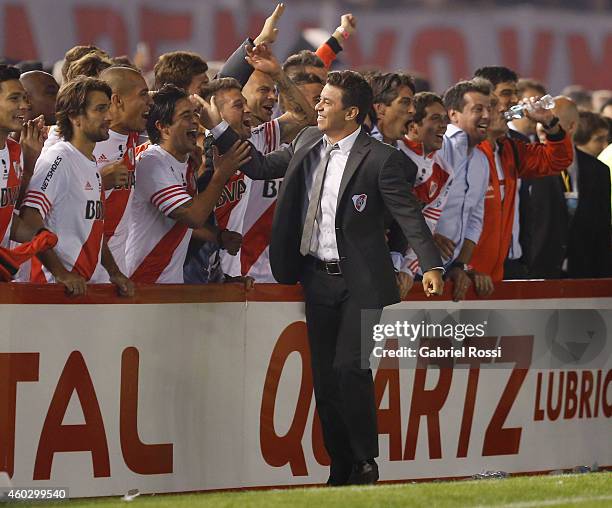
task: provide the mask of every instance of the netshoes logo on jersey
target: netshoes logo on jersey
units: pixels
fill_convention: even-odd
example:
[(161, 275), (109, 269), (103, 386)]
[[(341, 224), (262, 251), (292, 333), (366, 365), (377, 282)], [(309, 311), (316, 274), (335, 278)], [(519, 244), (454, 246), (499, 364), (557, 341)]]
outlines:
[(8, 206), (15, 206), (19, 192), (19, 185), (11, 187), (1, 189), (0, 200), (0, 208), (4, 208)]
[(57, 156), (46, 176), (41, 186), (41, 190), (44, 191), (46, 190), (50, 181), (58, 167), (60, 162), (62, 161), (62, 157), (61, 156)]

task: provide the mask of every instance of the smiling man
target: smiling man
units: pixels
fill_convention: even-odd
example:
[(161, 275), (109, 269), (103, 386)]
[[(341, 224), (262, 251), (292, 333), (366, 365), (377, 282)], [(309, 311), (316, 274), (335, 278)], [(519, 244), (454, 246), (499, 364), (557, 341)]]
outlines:
[[(417, 166), (417, 172), (414, 189), (416, 196), (423, 205), (422, 213), (431, 231), (433, 232), (448, 197), (453, 171), (437, 153), (442, 147), (449, 119), (442, 98), (431, 92), (421, 92), (414, 96), (414, 101), (415, 112), (407, 133), (399, 146)], [(413, 250), (409, 249), (405, 257), (403, 269), (407, 269), (413, 279), (418, 270), (418, 260)]]
[[(264, 155), (278, 149), (284, 143), (290, 143), (302, 128), (316, 123), (316, 116), (312, 105), (295, 83), (291, 81), (267, 46), (263, 45), (247, 52), (247, 60), (255, 69), (248, 82), (242, 89), (235, 79), (229, 86), (226, 78), (221, 79), (226, 84), (214, 93), (218, 97), (222, 116), (243, 139), (248, 139), (259, 152)], [(221, 252), (222, 265), (225, 273), (233, 277), (250, 276), (257, 282), (271, 283), (276, 282), (272, 274), (269, 261), (269, 248), (271, 229), (271, 221), (278, 193), (282, 183), (280, 179), (255, 182), (243, 174), (238, 174), (228, 182), (215, 212), (221, 229), (227, 228), (242, 235), (243, 242), (237, 256), (226, 250)], [(281, 95), (286, 111), (279, 117), (272, 120), (272, 110), (277, 101), (275, 86)], [(211, 95), (216, 86), (213, 82), (206, 94)]]
[[(440, 258), (411, 189), (410, 176), (406, 170), (412, 164), (401, 151), (370, 137), (361, 127), (372, 102), (372, 89), (360, 74), (349, 70), (330, 73), (317, 106), (317, 127), (305, 128), (290, 146), (264, 156), (251, 148), (251, 159), (240, 168), (253, 179), (284, 178), (274, 214), (270, 252), (272, 271), (279, 282), (287, 284), (301, 283), (304, 289), (308, 332), (312, 361), (315, 396), (326, 448), (331, 459), (329, 485), (370, 484), (378, 481), (378, 441), (374, 387), (369, 359), (374, 343), (367, 332), (361, 337), (362, 316), (365, 320), (364, 331), (377, 323), (383, 306), (399, 302), (399, 293), (385, 235), (389, 222), (385, 217), (393, 217), (417, 252), (424, 270), (423, 290), (429, 296), (442, 293), (443, 287)], [(212, 132), (221, 151), (233, 146), (238, 136), (220, 116), (214, 104), (203, 104), (202, 120)], [(371, 313), (361, 315), (363, 309), (372, 309)]]
[[(31, 233), (14, 212), (20, 201), (27, 186), (42, 144), (42, 138), (39, 127), (42, 118), (26, 122), (26, 117), (30, 110), (27, 98), (26, 92), (19, 79), (19, 70), (15, 67), (2, 64), (0, 68), (0, 158), (2, 175), (0, 179), (0, 188), (2, 195), (0, 206), (0, 246), (10, 248), (10, 240), (21, 242), (31, 240)], [(11, 132), (20, 132), (21, 145), (10, 137)]]
[(198, 117), (195, 106), (184, 90), (172, 85), (164, 85), (154, 96), (147, 122), (147, 131), (152, 144), (144, 151), (136, 165), (135, 175), (137, 183), (134, 193), (127, 243), (127, 267), (132, 279), (137, 282), (160, 283), (184, 283), (183, 267), (193, 229), (200, 228), (204, 226), (227, 180), (245, 159), (248, 154), (248, 145), (244, 144), (239, 152), (234, 150), (215, 161), (215, 171), (205, 191), (196, 195), (195, 176), (192, 167), (188, 162), (189, 154), (195, 150), (198, 132)]
[[(453, 173), (453, 178), (445, 197), (446, 201), (442, 209), (434, 211), (438, 221), (435, 226), (433, 237), (442, 255), (448, 276), (453, 282), (453, 299), (458, 300), (463, 299), (472, 282), (466, 271), (472, 256), (472, 252), (480, 237), (484, 213), (484, 198), (488, 181), (488, 162), (483, 152), (476, 148), (479, 143), (486, 139), (490, 118), (490, 101), (491, 87), (488, 81), (476, 79), (457, 83), (446, 91), (443, 101), (451, 122), (448, 126), (443, 138), (441, 148), (435, 153), (441, 165)], [(481, 281), (480, 274), (470, 273), (471, 277), (476, 279), (476, 285), (482, 294), (487, 294), (492, 288), (488, 281)], [(429, 134), (431, 148), (439, 145), (439, 132)], [(413, 271), (418, 266), (411, 264)]]
[[(109, 85), (112, 91), (110, 110), (111, 120), (108, 139), (97, 143), (93, 153), (98, 165), (105, 191), (105, 236), (114, 258), (123, 273), (127, 273), (126, 258), (126, 247), (131, 201), (135, 184), (135, 152), (140, 133), (145, 130), (148, 114), (152, 103), (146, 83), (139, 71), (125, 67), (111, 67), (101, 73), (100, 78)], [(100, 265), (96, 270), (104, 270)]]
[(97, 266), (100, 261), (108, 273), (111, 282), (118, 286), (121, 295), (133, 295), (133, 285), (118, 268), (104, 238), (104, 200), (102, 182), (93, 153), (96, 143), (108, 139), (111, 118), (109, 110), (110, 106), (111, 90), (107, 84), (95, 78), (79, 77), (63, 86), (58, 93), (56, 115), (58, 131), (63, 139), (44, 152), (38, 160), (21, 208), (21, 217), (34, 231), (44, 227), (56, 232), (59, 240), (56, 247), (39, 256), (44, 266), (42, 274), (47, 282), (63, 283), (70, 294), (77, 296), (86, 293), (86, 282), (106, 282), (92, 277)]
[[(517, 76), (511, 69), (499, 66), (481, 68), (476, 71), (477, 76), (488, 79), (494, 86), (491, 104), (491, 118), (486, 140), (478, 146), (487, 156), (489, 167), (488, 189), (485, 198), (484, 220), (481, 237), (474, 251), (471, 263), (476, 271), (489, 275), (494, 282), (504, 279), (504, 263), (509, 256), (510, 248), (513, 244), (513, 238), (518, 239), (519, 234), (518, 207), (518, 190), (521, 178), (536, 178), (560, 173), (571, 164), (573, 157), (572, 141), (559, 124), (559, 120), (551, 110), (533, 107), (525, 113), (532, 121), (540, 123), (545, 131), (546, 143), (530, 144), (508, 136), (509, 128), (503, 114), (517, 102), (516, 86)], [(528, 278), (527, 266), (519, 267), (514, 262), (514, 278)], [(512, 256), (513, 261), (521, 257), (518, 242), (514, 242), (516, 247)], [(521, 102), (534, 105), (535, 98), (523, 98)]]

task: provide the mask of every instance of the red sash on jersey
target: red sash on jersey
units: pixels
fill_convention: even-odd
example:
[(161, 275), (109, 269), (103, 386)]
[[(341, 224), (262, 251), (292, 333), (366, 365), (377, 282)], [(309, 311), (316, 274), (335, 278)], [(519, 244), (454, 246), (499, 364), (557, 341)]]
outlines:
[[(20, 184), (20, 176), (21, 170), (18, 171), (14, 166), (20, 162), (21, 150), (20, 145), (12, 139), (7, 138), (6, 142), (9, 154), (9, 161), (4, 161), (7, 163), (6, 170), (8, 172), (6, 189), (5, 193), (2, 197), (2, 201), (0, 204), (0, 241), (4, 238), (12, 219), (15, 204), (18, 196)], [(0, 171), (4, 171), (4, 168), (0, 168)], [(3, 178), (5, 175), (1, 175)]]
[(138, 140), (139, 134), (135, 132), (130, 132), (127, 140), (126, 147), (123, 159), (128, 169), (128, 182), (126, 186), (113, 189), (106, 201), (106, 205), (104, 227), (104, 234), (108, 241), (115, 233), (116, 229), (122, 218), (125, 212), (130, 195), (133, 189), (131, 184), (133, 181), (135, 168), (136, 152), (136, 144)]
[(133, 282), (146, 283), (156, 283), (158, 279), (170, 262), (177, 248), (182, 241), (189, 228), (185, 225), (177, 222), (164, 236), (155, 247), (145, 258), (134, 272), (130, 278)]
[[(98, 262), (104, 234), (104, 218), (93, 220), (92, 228), (86, 241), (83, 245), (79, 254), (74, 264), (72, 271), (77, 273), (83, 277), (86, 281), (90, 280), (94, 272)], [(103, 210), (106, 208), (105, 203), (105, 194), (103, 189), (100, 198), (103, 204)]]

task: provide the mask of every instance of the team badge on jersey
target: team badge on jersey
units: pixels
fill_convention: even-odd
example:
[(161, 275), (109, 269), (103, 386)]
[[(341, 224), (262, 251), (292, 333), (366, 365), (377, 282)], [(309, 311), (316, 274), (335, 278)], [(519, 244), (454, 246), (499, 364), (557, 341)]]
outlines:
[(355, 208), (358, 212), (362, 212), (365, 209), (367, 201), (367, 195), (365, 194), (362, 194), (358, 195), (354, 195), (352, 198)]
[(429, 189), (428, 192), (429, 198), (433, 198), (435, 194), (438, 189), (438, 185), (436, 182), (432, 181), (429, 185)]

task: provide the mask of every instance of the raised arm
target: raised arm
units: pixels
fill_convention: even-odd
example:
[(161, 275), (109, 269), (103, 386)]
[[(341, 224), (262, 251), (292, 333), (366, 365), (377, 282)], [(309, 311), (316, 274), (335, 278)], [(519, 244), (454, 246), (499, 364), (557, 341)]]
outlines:
[(279, 63), (266, 44), (262, 44), (247, 50), (247, 60), (253, 68), (270, 76), (275, 83), (288, 111), (278, 119), (281, 131), (281, 142), (291, 142), (303, 128), (316, 122), (316, 114), (314, 109), (298, 87), (287, 76)]
[(356, 31), (356, 18), (352, 14), (348, 13), (341, 16), (341, 22), (330, 38), (326, 41), (316, 50), (316, 54), (323, 62), (326, 68), (329, 69), (339, 53), (343, 50), (344, 42)]
[(249, 38), (242, 42), (230, 57), (226, 61), (220, 70), (216, 77), (218, 78), (227, 77), (232, 77), (236, 79), (244, 86), (249, 79), (254, 69), (245, 59), (247, 55), (247, 49), (263, 43), (273, 43), (276, 39), (278, 32), (277, 24), (284, 11), (284, 4), (280, 3), (276, 7), (272, 14), (267, 18), (259, 35), (253, 40)]

